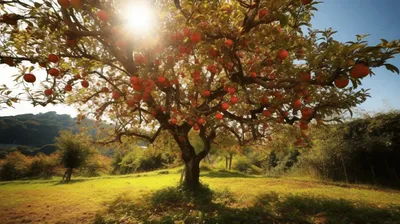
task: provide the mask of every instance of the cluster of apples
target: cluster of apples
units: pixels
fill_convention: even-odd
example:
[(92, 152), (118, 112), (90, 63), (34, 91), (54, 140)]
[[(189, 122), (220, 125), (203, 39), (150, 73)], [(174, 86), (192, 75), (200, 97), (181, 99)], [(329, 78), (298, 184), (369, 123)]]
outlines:
[[(350, 71), (350, 76), (355, 79), (363, 78), (369, 75), (370, 73), (370, 68), (366, 65), (362, 63), (358, 63), (353, 65)], [(335, 79), (334, 83), (337, 88), (344, 88), (348, 86), (349, 82), (349, 77), (346, 75), (342, 75)]]
[[(31, 73), (26, 73), (28, 74), (24, 74), (23, 78), (25, 82), (29, 83), (33, 83), (36, 82), (36, 77), (35, 75)], [(65, 91), (68, 92), (72, 91), (72, 85), (71, 85), (73, 80), (77, 80), (81, 79), (81, 77), (79, 74), (75, 75), (74, 75), (73, 79), (68, 82), (64, 88)], [(48, 70), (48, 74), (53, 77), (57, 78), (61, 78), (60, 75), (60, 70), (56, 68), (51, 68), (49, 69)], [(51, 63), (56, 64), (60, 61), (59, 57), (55, 54), (49, 54), (47, 60), (47, 61)], [(54, 93), (52, 88), (47, 88), (44, 92), (46, 96), (50, 96)], [(82, 87), (87, 88), (89, 87), (89, 82), (85, 79), (84, 78), (81, 82)], [(45, 67), (47, 66), (47, 62), (43, 62), (39, 63), (41, 67)]]

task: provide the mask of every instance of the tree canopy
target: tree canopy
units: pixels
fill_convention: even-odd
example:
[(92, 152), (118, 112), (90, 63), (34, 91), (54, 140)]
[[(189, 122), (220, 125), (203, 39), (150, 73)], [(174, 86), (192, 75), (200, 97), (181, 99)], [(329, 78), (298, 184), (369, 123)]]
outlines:
[[(241, 145), (266, 138), (272, 138), (273, 130), (284, 124), (299, 125), (298, 137), (303, 139), (309, 122), (335, 119), (337, 115), (365, 101), (369, 92), (361, 87), (363, 78), (374, 74), (372, 68), (384, 66), (395, 73), (399, 70), (387, 61), (400, 52), (400, 42), (383, 40), (377, 46), (370, 46), (364, 39), (365, 35), (357, 36), (356, 40), (342, 43), (334, 39), (335, 30), (312, 30), (310, 21), (318, 1), (310, 0), (241, 0), (219, 1), (181, 0), (170, 1), (62, 0), (23, 1), (11, 0), (2, 5), (0, 56), (2, 63), (18, 67), (21, 73), (14, 80), (27, 90), (21, 95), (15, 95), (6, 87), (1, 88), (2, 100), (10, 105), (21, 98), (28, 98), (35, 105), (66, 103), (79, 107), (81, 113), (80, 118), (87, 116), (112, 120), (115, 125), (114, 137), (105, 142), (121, 141), (123, 136), (132, 136), (146, 139), (152, 143), (163, 129), (170, 132), (182, 151), (182, 158), (187, 166), (186, 179), (194, 185), (198, 184), (198, 163), (208, 154), (212, 142), (218, 134), (231, 133)], [(191, 129), (197, 132), (205, 144), (203, 150), (197, 154), (187, 138)], [(138, 18), (133, 22), (127, 18), (139, 7), (148, 10), (149, 17)]]

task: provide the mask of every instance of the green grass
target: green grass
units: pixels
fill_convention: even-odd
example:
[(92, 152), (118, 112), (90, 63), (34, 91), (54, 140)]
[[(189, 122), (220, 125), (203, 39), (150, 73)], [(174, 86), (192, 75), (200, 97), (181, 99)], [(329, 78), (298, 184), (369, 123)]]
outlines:
[[(167, 187), (175, 187), (180, 178), (179, 168), (165, 172), (158, 171), (140, 174), (120, 176), (104, 176), (92, 178), (82, 178), (78, 177), (69, 184), (59, 184), (60, 179), (16, 181), (10, 182), (0, 182), (0, 217), (1, 223), (86, 223), (91, 222), (97, 213), (105, 210), (106, 205), (123, 195), (133, 203), (141, 203), (142, 196)], [(308, 213), (302, 209), (308, 206), (321, 206), (321, 208), (327, 208), (334, 205), (349, 210), (362, 207), (364, 212), (369, 209), (376, 209), (372, 211), (380, 211), (397, 212), (400, 205), (400, 191), (375, 188), (370, 186), (334, 184), (312, 180), (289, 177), (274, 177), (252, 176), (234, 172), (211, 171), (201, 173), (201, 180), (213, 190), (218, 191), (228, 189), (235, 202), (229, 202), (224, 209), (242, 209), (234, 212), (239, 212), (246, 208), (250, 208), (264, 200), (263, 197), (271, 198), (271, 195), (278, 195), (282, 199), (273, 199), (279, 206), (273, 208), (276, 210), (283, 209), (294, 216)], [(289, 202), (300, 206), (291, 211), (288, 207)], [(311, 216), (321, 213), (321, 211), (313, 207)], [(340, 209), (332, 210), (340, 213)], [(322, 212), (321, 216), (329, 216)]]

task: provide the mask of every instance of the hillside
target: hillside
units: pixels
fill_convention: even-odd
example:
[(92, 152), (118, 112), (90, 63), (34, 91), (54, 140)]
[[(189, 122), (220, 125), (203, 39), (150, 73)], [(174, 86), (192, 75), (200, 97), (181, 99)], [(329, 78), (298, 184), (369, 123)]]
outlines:
[[(35, 115), (33, 114), (25, 114), (21, 115), (0, 117), (0, 156), (12, 148), (22, 152), (23, 154), (30, 155), (36, 154), (38, 152), (42, 152), (46, 154), (49, 154), (55, 151), (53, 144), (55, 139), (61, 130), (69, 130), (74, 133), (78, 131), (81, 126), (77, 124), (77, 119), (73, 118), (68, 115), (61, 115), (54, 112), (48, 112)], [(82, 124), (86, 127), (90, 127), (95, 125), (95, 121), (86, 119)], [(96, 134), (96, 127), (91, 130), (92, 137)]]
[(48, 113), (33, 115), (35, 114), (26, 114), (14, 116), (0, 117), (0, 144), (9, 145), (24, 145), (32, 147), (41, 147), (41, 146), (54, 143), (54, 138), (58, 135), (60, 130), (66, 130), (64, 129), (77, 130), (76, 120), (67, 115), (60, 115), (55, 112), (46, 112)]

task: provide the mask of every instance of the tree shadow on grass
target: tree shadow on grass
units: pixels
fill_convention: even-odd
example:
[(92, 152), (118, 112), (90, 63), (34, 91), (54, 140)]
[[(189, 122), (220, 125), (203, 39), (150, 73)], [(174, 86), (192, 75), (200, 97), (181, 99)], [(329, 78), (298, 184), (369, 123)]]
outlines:
[(54, 185), (65, 185), (77, 183), (89, 181), (93, 180), (91, 179), (73, 179), (67, 182), (63, 181), (56, 182)]
[(8, 185), (12, 184), (12, 185), (29, 184), (45, 184), (57, 182), (59, 180), (57, 180), (50, 178), (43, 178), (39, 179), (32, 179), (20, 180), (4, 181), (0, 181), (0, 186), (4, 185)]
[(342, 199), (334, 199), (305, 195), (289, 195), (283, 196), (273, 192), (257, 196), (252, 206), (242, 208), (240, 202), (236, 202), (233, 195), (227, 190), (220, 192), (214, 192), (204, 189), (195, 197), (189, 195), (177, 188), (168, 187), (155, 192), (138, 201), (131, 199), (125, 195), (120, 196), (113, 201), (107, 204), (107, 210), (103, 213), (97, 215), (93, 222), (94, 224), (121, 223), (208, 223), (265, 223), (306, 224), (310, 223), (329, 224), (366, 223), (389, 224), (400, 223), (400, 206), (389, 206), (384, 208), (380, 208), (365, 204), (360, 203), (356, 203)]
[(199, 175), (203, 177), (218, 178), (258, 178), (258, 177), (241, 173), (240, 172), (223, 170), (219, 170), (217, 171), (213, 171), (202, 173)]

